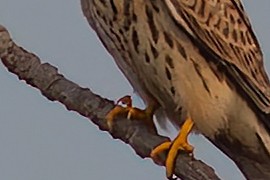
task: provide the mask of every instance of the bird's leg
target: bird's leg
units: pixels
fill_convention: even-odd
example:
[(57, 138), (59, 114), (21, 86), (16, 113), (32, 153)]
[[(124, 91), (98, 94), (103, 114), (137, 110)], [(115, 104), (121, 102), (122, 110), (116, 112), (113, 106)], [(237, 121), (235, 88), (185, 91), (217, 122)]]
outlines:
[[(110, 131), (112, 130), (113, 121), (115, 117), (123, 116), (127, 116), (128, 113), (130, 108), (132, 107), (131, 97), (129, 96), (125, 96), (121, 98), (117, 101), (117, 102), (115, 107), (107, 114), (105, 118)], [(119, 104), (121, 103), (127, 107), (125, 107)]]
[[(157, 131), (153, 121), (153, 114), (157, 107), (156, 103), (149, 104), (144, 110), (137, 108), (132, 106), (132, 100), (130, 96), (124, 96), (118, 100), (116, 105), (106, 116), (107, 123), (109, 127), (110, 131), (112, 129), (113, 121), (116, 118), (114, 117), (125, 116), (129, 119), (143, 120), (144, 124), (145, 123), (149, 130), (155, 133), (157, 133)], [(126, 106), (121, 106), (120, 103), (121, 103)]]
[(175, 160), (177, 156), (178, 150), (181, 150), (186, 152), (192, 155), (193, 157), (193, 152), (194, 148), (188, 142), (188, 136), (191, 131), (194, 124), (191, 118), (187, 118), (183, 125), (182, 126), (178, 135), (172, 142), (165, 142), (156, 147), (151, 153), (150, 155), (152, 159), (156, 162), (158, 161), (157, 155), (166, 150), (169, 150), (166, 161), (165, 165), (166, 167), (166, 174), (168, 178), (168, 179), (172, 179), (175, 164)]

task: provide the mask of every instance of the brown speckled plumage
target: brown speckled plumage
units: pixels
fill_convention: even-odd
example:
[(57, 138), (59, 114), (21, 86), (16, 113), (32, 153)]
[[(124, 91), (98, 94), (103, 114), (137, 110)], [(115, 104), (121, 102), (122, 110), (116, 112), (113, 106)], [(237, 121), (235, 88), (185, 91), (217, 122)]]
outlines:
[[(199, 131), (211, 140), (222, 137), (226, 134), (226, 142), (238, 142), (244, 154), (250, 154), (254, 157), (265, 159), (269, 158), (264, 151), (270, 152), (270, 138), (269, 134), (270, 126), (268, 115), (270, 111), (270, 104), (269, 81), (263, 66), (263, 58), (261, 50), (240, 0), (107, 0), (93, 0), (88, 2), (85, 14), (90, 24), (114, 59), (116, 63), (133, 87), (147, 104), (157, 102), (161, 108), (156, 114), (159, 120), (161, 116), (159, 112), (164, 112), (170, 121), (177, 125), (182, 124), (187, 112), (189, 114)], [(265, 173), (270, 172), (270, 165), (265, 163)]]

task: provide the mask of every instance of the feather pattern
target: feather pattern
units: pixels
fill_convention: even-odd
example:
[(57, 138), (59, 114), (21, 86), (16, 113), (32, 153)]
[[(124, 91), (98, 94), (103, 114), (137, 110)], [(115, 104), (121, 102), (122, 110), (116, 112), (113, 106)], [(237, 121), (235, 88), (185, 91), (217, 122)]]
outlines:
[(165, 0), (167, 7), (169, 10), (176, 23), (185, 29), (189, 35), (207, 51), (215, 57), (216, 63), (222, 64), (238, 84), (251, 99), (260, 110), (268, 114), (270, 113), (270, 99), (269, 80), (263, 66), (263, 56), (258, 42), (240, 0)]

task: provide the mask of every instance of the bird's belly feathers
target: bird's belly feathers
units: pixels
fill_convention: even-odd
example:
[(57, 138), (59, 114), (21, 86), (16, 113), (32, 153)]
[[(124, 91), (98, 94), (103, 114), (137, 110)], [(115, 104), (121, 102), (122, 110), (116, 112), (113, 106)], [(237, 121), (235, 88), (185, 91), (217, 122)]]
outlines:
[[(116, 16), (108, 1), (92, 1), (100, 5), (89, 14), (94, 20), (92, 26), (98, 34), (103, 43), (114, 58), (116, 63), (134, 88), (144, 100), (146, 103), (153, 100), (158, 102), (163, 110), (166, 112), (171, 121), (181, 124), (183, 120), (181, 112), (186, 112), (190, 115), (199, 131), (211, 139), (218, 137), (224, 133), (230, 142), (230, 136), (234, 141), (238, 141), (250, 150), (259, 152), (256, 148), (260, 147), (258, 137), (265, 143), (267, 149), (269, 149), (269, 136), (263, 127), (259, 122), (254, 112), (248, 105), (247, 101), (240, 96), (234, 87), (226, 77), (218, 68), (217, 64), (211, 64), (212, 60), (201, 52), (198, 47), (194, 45), (185, 32), (180, 29), (166, 11), (162, 11), (153, 13), (153, 8), (148, 8), (150, 2), (141, 0), (137, 0), (136, 3), (130, 3), (130, 11), (134, 14), (120, 14), (127, 13), (119, 8)], [(157, 6), (162, 6), (163, 1), (157, 1)], [(135, 8), (133, 6), (142, 6)]]
[[(190, 40), (183, 32), (175, 32), (171, 31), (171, 34), (166, 34), (171, 38), (174, 45), (171, 47), (162, 35), (155, 48), (161, 49), (155, 59), (151, 59), (151, 63), (143, 61), (134, 65), (139, 69), (138, 73), (142, 77), (142, 82), (151, 94), (160, 104), (167, 114), (171, 121), (175, 124), (182, 124), (184, 119), (183, 115), (189, 115), (195, 123), (196, 128), (204, 135), (210, 139), (220, 138), (224, 138), (231, 143), (234, 148), (245, 147), (242, 151), (248, 153), (261, 154), (265, 154), (263, 147), (270, 153), (270, 139), (269, 134), (262, 123), (258, 118), (247, 99), (242, 96), (237, 88), (222, 69), (219, 69), (218, 65), (213, 63), (212, 59), (207, 59), (204, 55)], [(145, 51), (151, 54), (147, 47)]]

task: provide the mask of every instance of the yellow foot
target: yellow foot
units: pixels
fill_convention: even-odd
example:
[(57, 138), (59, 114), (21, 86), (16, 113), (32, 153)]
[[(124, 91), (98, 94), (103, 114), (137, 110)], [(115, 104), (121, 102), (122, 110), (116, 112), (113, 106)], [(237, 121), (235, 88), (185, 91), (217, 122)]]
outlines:
[(143, 110), (132, 106), (132, 100), (130, 96), (124, 96), (117, 101), (116, 105), (106, 116), (107, 123), (110, 131), (112, 130), (113, 122), (115, 118), (121, 116), (126, 117), (129, 119), (143, 120), (143, 121), (149, 129), (151, 131), (155, 133), (157, 133), (153, 120), (153, 115), (156, 107), (153, 103), (153, 105), (149, 105), (146, 109)]
[(166, 175), (168, 179), (173, 179), (172, 177), (174, 172), (175, 160), (177, 156), (179, 150), (185, 151), (193, 156), (193, 151), (194, 149), (187, 141), (188, 136), (191, 131), (194, 124), (192, 120), (189, 117), (184, 123), (182, 127), (181, 128), (180, 132), (173, 142), (165, 142), (156, 147), (151, 153), (150, 155), (153, 160), (158, 164), (160, 164), (160, 162), (158, 158), (158, 155), (166, 150), (169, 150), (166, 161), (165, 165), (166, 167)]

